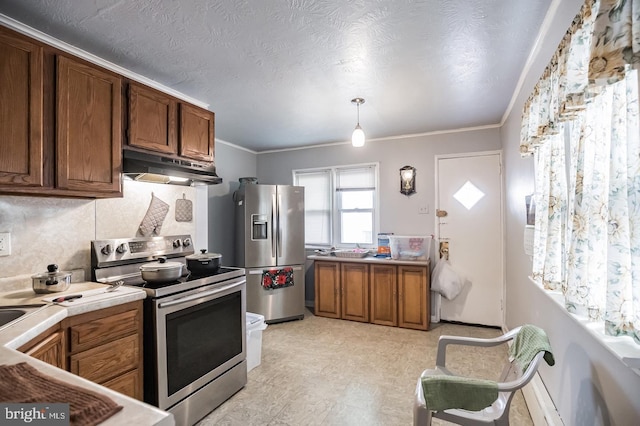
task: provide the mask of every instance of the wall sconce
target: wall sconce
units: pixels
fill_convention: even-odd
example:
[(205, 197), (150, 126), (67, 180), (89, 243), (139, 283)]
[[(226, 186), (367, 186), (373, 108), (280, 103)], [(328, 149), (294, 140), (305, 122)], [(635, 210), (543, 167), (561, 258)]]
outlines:
[(405, 166), (400, 169), (400, 192), (406, 195), (410, 195), (416, 192), (415, 188), (415, 184), (416, 168), (409, 166)]
[(360, 147), (364, 146), (365, 142), (365, 135), (359, 123), (359, 106), (366, 101), (362, 98), (354, 98), (350, 102), (356, 104), (357, 108), (357, 124), (352, 134), (352, 147)]

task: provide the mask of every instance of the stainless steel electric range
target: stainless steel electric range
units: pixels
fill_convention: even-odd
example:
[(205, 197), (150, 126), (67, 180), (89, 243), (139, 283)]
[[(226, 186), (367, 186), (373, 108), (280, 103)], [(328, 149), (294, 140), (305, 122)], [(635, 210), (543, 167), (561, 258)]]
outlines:
[[(190, 235), (160, 237), (96, 240), (91, 242), (92, 268), (92, 280), (103, 283), (112, 283), (122, 280), (125, 285), (139, 287), (147, 293), (144, 305), (144, 387), (145, 401), (174, 414), (177, 425), (193, 425), (247, 384), (246, 353), (246, 282), (244, 269), (235, 267), (221, 267), (216, 271), (205, 276), (193, 276), (186, 267), (186, 256), (195, 253)], [(155, 260), (161, 256), (183, 264), (183, 275), (177, 280), (169, 283), (151, 284), (144, 281), (140, 269), (141, 265)]]

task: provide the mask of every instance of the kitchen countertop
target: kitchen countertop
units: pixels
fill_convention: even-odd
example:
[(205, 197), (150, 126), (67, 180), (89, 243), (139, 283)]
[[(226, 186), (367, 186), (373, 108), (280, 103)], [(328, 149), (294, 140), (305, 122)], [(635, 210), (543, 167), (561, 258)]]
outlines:
[(430, 262), (429, 260), (394, 260), (390, 258), (379, 258), (371, 256), (367, 256), (363, 258), (351, 258), (339, 257), (332, 255), (311, 255), (306, 258), (310, 260), (347, 262), (354, 263), (388, 264), (403, 265), (425, 266), (429, 266)]
[[(16, 349), (67, 317), (143, 299), (147, 296), (143, 290), (127, 287), (123, 287), (109, 294), (76, 299), (80, 303), (67, 302), (65, 306), (48, 303), (41, 299), (87, 292), (95, 293), (99, 289), (107, 289), (107, 285), (91, 282), (71, 283), (68, 291), (49, 294), (35, 294), (30, 288), (22, 290), (0, 293), (0, 307), (16, 306), (33, 306), (28, 309), (29, 312), (15, 321), (0, 328), (0, 364), (16, 364), (20, 362), (26, 362), (43, 373), (67, 383), (83, 387), (109, 397), (122, 406), (122, 410), (99, 425), (103, 426), (135, 425), (149, 425), (168, 426), (176, 424), (172, 414), (114, 391), (19, 352)], [(40, 308), (34, 305), (41, 303), (47, 303)]]

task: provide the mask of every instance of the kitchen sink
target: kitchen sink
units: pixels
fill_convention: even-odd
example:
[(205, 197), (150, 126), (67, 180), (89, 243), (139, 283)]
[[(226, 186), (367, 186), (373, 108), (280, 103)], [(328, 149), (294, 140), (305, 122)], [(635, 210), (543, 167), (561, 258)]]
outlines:
[(43, 306), (28, 307), (22, 308), (0, 308), (0, 328), (1, 328), (13, 322), (27, 314), (32, 313), (39, 309)]
[(0, 310), (0, 327), (5, 325), (13, 321), (26, 314), (26, 311), (21, 309), (7, 309), (3, 310)]

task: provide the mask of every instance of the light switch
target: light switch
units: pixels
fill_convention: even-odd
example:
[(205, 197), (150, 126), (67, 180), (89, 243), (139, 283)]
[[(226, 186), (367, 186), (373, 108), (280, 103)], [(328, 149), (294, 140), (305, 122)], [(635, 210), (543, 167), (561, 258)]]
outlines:
[(419, 214), (428, 214), (429, 212), (429, 210), (428, 205), (423, 206), (419, 207)]
[(524, 231), (524, 252), (529, 256), (533, 256), (534, 235), (535, 231), (535, 227), (532, 225), (526, 225)]

